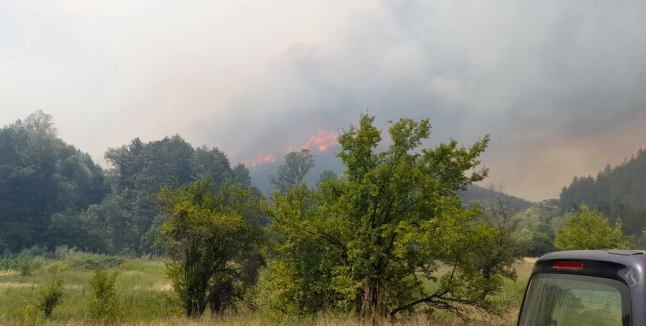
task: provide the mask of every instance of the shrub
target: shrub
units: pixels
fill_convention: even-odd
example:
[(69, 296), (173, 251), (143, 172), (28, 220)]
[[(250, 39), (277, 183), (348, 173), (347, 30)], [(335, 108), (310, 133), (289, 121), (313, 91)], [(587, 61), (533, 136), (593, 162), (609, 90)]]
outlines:
[(108, 320), (113, 320), (116, 318), (118, 311), (118, 300), (116, 294), (115, 284), (117, 273), (110, 275), (103, 270), (96, 270), (94, 277), (89, 281), (94, 294), (94, 299), (91, 300), (90, 305), (90, 312), (93, 317), (96, 318)]
[(50, 264), (46, 267), (46, 269), (47, 271), (52, 274), (55, 274), (63, 272), (69, 269), (69, 265), (64, 263), (59, 262), (55, 262)]
[(54, 258), (62, 260), (64, 260), (68, 259), (75, 254), (78, 250), (76, 247), (70, 249), (67, 245), (63, 245), (61, 246), (57, 246), (55, 249), (54, 254)]
[(52, 280), (47, 286), (39, 291), (37, 296), (37, 300), (36, 307), (42, 311), (43, 311), (46, 317), (49, 317), (54, 308), (61, 303), (63, 293), (62, 280)]
[(558, 250), (593, 249), (627, 249), (630, 245), (631, 237), (623, 235), (621, 228), (621, 218), (616, 220), (614, 228), (611, 228), (607, 218), (602, 215), (599, 211), (592, 209), (585, 205), (581, 205), (579, 213), (569, 213), (565, 220), (565, 226), (561, 232), (557, 234), (554, 244)]
[(70, 265), (75, 268), (91, 270), (115, 268), (122, 264), (125, 260), (123, 258), (112, 256), (98, 254), (84, 253), (79, 253), (70, 260)]
[(6, 254), (0, 262), (0, 269), (7, 271), (11, 268), (11, 264), (12, 262), (11, 257), (10, 257), (7, 255)]
[(24, 256), (21, 256), (16, 259), (16, 268), (20, 271), (20, 275), (23, 276), (30, 276), (34, 269), (34, 265), (32, 263), (32, 258)]
[(55, 258), (65, 261), (73, 268), (90, 270), (115, 268), (126, 261), (123, 257), (92, 253), (81, 251), (74, 247), (70, 249), (66, 246), (60, 246), (55, 248)]

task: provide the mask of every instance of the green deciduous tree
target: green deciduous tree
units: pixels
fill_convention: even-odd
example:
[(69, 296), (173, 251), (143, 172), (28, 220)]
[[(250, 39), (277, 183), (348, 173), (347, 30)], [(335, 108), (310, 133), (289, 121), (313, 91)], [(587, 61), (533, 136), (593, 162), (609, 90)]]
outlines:
[(253, 220), (256, 216), (257, 206), (251, 190), (245, 190), (241, 186), (233, 187), (228, 184), (223, 185), (215, 195), (216, 187), (208, 174), (201, 180), (172, 189), (164, 186), (157, 196), (161, 210), (169, 216), (161, 228), (157, 244), (165, 249), (172, 260), (167, 266), (167, 272), (172, 281), (175, 290), (183, 302), (187, 316), (200, 316), (208, 306), (214, 314), (221, 312), (243, 299), (246, 287), (255, 282), (255, 273), (259, 267), (249, 269), (249, 258), (254, 256), (263, 237), (263, 231)]
[(269, 181), (276, 189), (282, 192), (289, 188), (304, 182), (305, 176), (310, 169), (314, 167), (315, 161), (311, 151), (307, 149), (301, 149), (300, 152), (293, 151), (284, 155), (284, 160), (285, 162), (280, 165), (277, 172), (270, 174)]
[(102, 168), (91, 160), (90, 156), (67, 144), (57, 137), (56, 129), (50, 116), (38, 110), (24, 120), (0, 129), (0, 213), (0, 235), (6, 248), (0, 250), (18, 251), (23, 248), (29, 247), (37, 243), (51, 247), (62, 244), (50, 237), (49, 230), (52, 217), (65, 211), (74, 212), (84, 210), (90, 205), (99, 202), (109, 191), (109, 187), (105, 182)]
[(316, 187), (322, 183), (327, 181), (329, 179), (333, 179), (338, 177), (337, 174), (330, 170), (325, 170), (319, 174), (319, 177), (317, 181), (316, 182)]
[(477, 221), (485, 226), (495, 230), (494, 236), (488, 240), (475, 244), (470, 261), (472, 265), (470, 267), (475, 278), (481, 279), (481, 295), (484, 296), (497, 292), (502, 286), (505, 278), (516, 281), (517, 276), (516, 271), (512, 264), (524, 257), (531, 245), (531, 232), (520, 227), (521, 221), (514, 210), (509, 207), (501, 187), (496, 188), (492, 183), (488, 188), (488, 198), (482, 202), (482, 212)]
[(579, 213), (570, 213), (565, 220), (565, 226), (561, 232), (556, 235), (555, 246), (560, 250), (608, 249), (624, 249), (630, 246), (630, 237), (624, 236), (621, 230), (621, 219), (616, 220), (614, 229), (610, 227), (608, 220), (600, 213), (596, 210), (591, 210), (587, 205), (581, 205)]
[[(342, 149), (339, 155), (347, 169), (341, 178), (329, 179), (319, 185), (320, 193), (309, 189), (303, 185), (274, 195), (273, 203), (264, 207), (272, 221), (271, 229), (277, 234), (276, 257), (272, 263), (268, 290), (273, 296), (269, 308), (284, 312), (312, 313), (318, 310), (340, 308), (369, 317), (382, 317), (412, 310), (419, 304), (460, 312), (463, 303), (486, 307), (481, 280), (473, 277), (472, 263), (467, 260), (476, 245), (491, 239), (496, 233), (492, 228), (475, 223), (473, 217), (479, 213), (479, 208), (464, 209), (457, 193), (473, 182), (482, 180), (488, 174), (486, 169), (477, 169), (479, 155), (487, 148), (488, 136), (468, 148), (460, 147), (454, 140), (431, 149), (417, 149), (430, 135), (430, 124), (428, 120), (401, 119), (388, 129), (393, 143), (384, 151), (377, 151), (382, 133), (373, 125), (374, 117), (362, 115), (359, 126), (343, 130), (338, 138)], [(434, 274), (440, 262), (452, 268), (438, 279)], [(432, 292), (423, 285), (429, 280), (436, 280), (439, 286)]]

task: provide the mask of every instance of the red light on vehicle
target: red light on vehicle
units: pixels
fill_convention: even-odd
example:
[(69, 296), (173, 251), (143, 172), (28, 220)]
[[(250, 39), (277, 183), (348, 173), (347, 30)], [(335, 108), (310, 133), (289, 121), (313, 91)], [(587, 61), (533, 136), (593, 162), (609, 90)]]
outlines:
[(583, 269), (584, 267), (582, 263), (578, 262), (556, 262), (552, 265), (554, 269), (567, 269), (572, 270)]

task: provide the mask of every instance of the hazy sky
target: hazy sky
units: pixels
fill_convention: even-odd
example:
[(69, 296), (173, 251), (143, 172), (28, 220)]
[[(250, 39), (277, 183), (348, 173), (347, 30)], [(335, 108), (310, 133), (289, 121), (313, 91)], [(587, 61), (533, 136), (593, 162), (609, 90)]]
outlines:
[(60, 137), (101, 161), (106, 148), (120, 146), (139, 136), (146, 142), (178, 133), (194, 145), (219, 146), (234, 162), (281, 156), (284, 152), (299, 148), (314, 136), (329, 138), (338, 128), (357, 122), (361, 112), (369, 111), (385, 129), (388, 119), (430, 117), (433, 127), (432, 145), (453, 138), (468, 145), (489, 132), (492, 141), (482, 161), (490, 170), (490, 182), (504, 183), (506, 192), (532, 200), (556, 197), (575, 175), (594, 175), (608, 163), (617, 164), (646, 145), (646, 2), (642, 1), (310, 1), (40, 1), (0, 1), (0, 127), (40, 109), (53, 116)]

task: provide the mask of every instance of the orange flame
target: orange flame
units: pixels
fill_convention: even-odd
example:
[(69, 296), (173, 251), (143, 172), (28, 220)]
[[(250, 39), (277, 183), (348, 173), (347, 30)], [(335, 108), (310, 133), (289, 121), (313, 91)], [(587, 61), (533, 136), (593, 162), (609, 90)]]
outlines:
[(313, 149), (314, 148), (318, 149), (319, 152), (322, 152), (333, 146), (338, 145), (338, 142), (335, 136), (333, 136), (324, 130), (319, 130), (317, 135), (311, 137), (301, 148)]
[[(251, 167), (255, 167), (261, 164), (269, 163), (273, 163), (276, 161), (274, 157), (270, 154), (264, 154), (261, 152), (251, 163)], [(247, 166), (249, 165), (248, 163)]]

